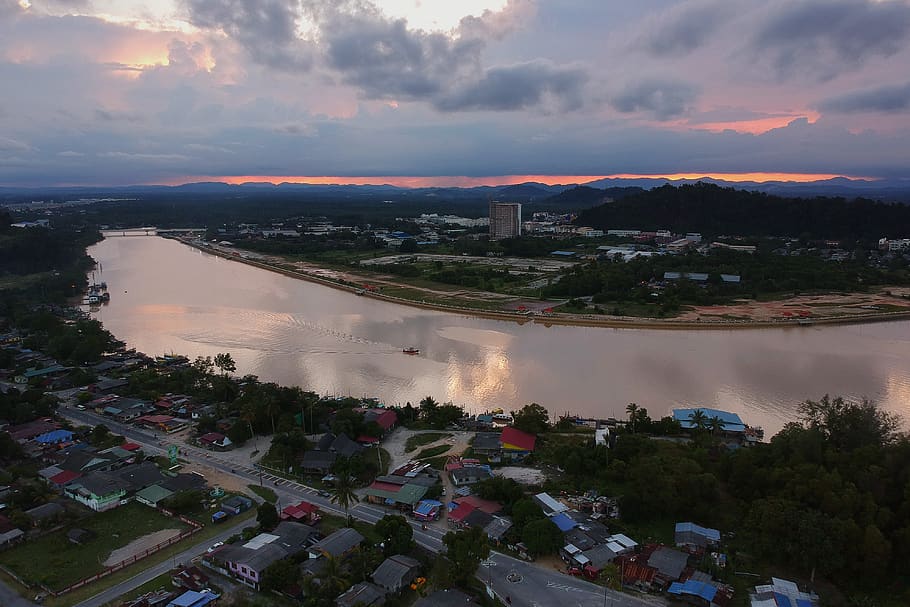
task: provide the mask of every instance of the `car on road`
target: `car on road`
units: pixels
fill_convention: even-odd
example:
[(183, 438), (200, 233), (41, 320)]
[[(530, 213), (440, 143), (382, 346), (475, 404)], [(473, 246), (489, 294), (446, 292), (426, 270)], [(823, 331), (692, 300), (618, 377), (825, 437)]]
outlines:
[(332, 496), (331, 492), (324, 490), (319, 490), (318, 493), (319, 496), (326, 497), (330, 497)]
[(76, 409), (81, 410), (86, 410), (86, 409), (85, 405), (81, 404), (77, 404), (76, 407)]
[(219, 541), (214, 544), (207, 549), (205, 552), (210, 553), (214, 552), (221, 547), (224, 546), (224, 542)]

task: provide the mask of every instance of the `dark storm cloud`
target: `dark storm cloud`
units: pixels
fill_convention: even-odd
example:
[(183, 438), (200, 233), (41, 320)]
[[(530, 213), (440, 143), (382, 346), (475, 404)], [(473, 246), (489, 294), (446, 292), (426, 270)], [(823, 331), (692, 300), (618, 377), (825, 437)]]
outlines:
[(865, 0), (806, 0), (783, 3), (775, 7), (770, 17), (761, 24), (754, 37), (752, 48), (757, 54), (769, 56), (773, 67), (780, 77), (811, 70), (820, 81), (829, 80), (849, 68), (855, 68), (871, 58), (892, 56), (905, 47), (910, 31), (910, 5), (896, 1), (876, 2)]
[(222, 31), (243, 46), (254, 61), (275, 68), (288, 70), (309, 68), (312, 63), (312, 44), (297, 36), (298, 3), (282, 0), (257, 0), (253, 2), (246, 0), (187, 0), (190, 22), (197, 27)]
[(438, 94), (448, 81), (466, 68), (477, 64), (484, 43), (480, 38), (462, 37), (454, 39), (444, 34), (409, 30), (404, 19), (389, 19), (373, 10), (353, 14), (333, 13), (321, 24), (322, 42), (325, 46), (329, 66), (341, 72), (345, 81), (362, 89), (365, 95), (371, 98), (421, 99)]
[(698, 95), (697, 88), (687, 83), (672, 81), (648, 80), (628, 86), (610, 100), (611, 105), (618, 111), (623, 113), (646, 112), (659, 120), (667, 120), (685, 114), (690, 110)]
[(434, 106), (443, 111), (478, 110), (492, 110), (501, 111), (522, 109), (539, 105), (549, 98), (555, 100), (559, 110), (565, 111), (577, 109), (583, 105), (582, 89), (587, 79), (586, 72), (576, 68), (555, 66), (548, 62), (540, 60), (511, 66), (492, 67), (478, 80), (470, 82), (434, 100)]
[(902, 113), (910, 111), (910, 83), (899, 85), (889, 85), (876, 88), (853, 92), (822, 101), (818, 107), (824, 112), (849, 113), (858, 113), (867, 112), (891, 114), (896, 113)]
[(736, 13), (735, 2), (719, 2), (715, 0), (707, 0), (688, 4), (684, 4), (669, 10), (648, 23), (645, 32), (638, 41), (638, 46), (645, 48), (652, 54), (660, 57), (684, 55), (706, 44), (709, 38), (731, 17)]

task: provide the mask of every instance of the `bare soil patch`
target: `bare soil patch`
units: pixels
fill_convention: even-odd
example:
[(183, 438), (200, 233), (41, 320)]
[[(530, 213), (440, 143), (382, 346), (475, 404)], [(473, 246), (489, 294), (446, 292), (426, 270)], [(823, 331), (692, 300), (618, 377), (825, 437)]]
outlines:
[(181, 529), (165, 529), (141, 537), (134, 540), (128, 544), (111, 552), (110, 556), (103, 562), (103, 566), (112, 566), (123, 561), (140, 554), (167, 540), (177, 536), (181, 533)]

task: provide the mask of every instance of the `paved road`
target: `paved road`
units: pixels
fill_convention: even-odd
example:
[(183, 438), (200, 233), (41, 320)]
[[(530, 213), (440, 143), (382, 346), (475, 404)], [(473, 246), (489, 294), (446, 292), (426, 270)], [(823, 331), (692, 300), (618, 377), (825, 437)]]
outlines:
[(551, 606), (574, 607), (652, 607), (666, 605), (661, 600), (647, 600), (610, 590), (587, 581), (560, 573), (495, 552), (478, 569), (477, 578), (487, 585), (491, 585), (500, 600), (515, 607), (538, 607)]
[(99, 607), (112, 601), (133, 589), (169, 571), (178, 563), (185, 563), (205, 552), (206, 549), (216, 542), (224, 541), (233, 535), (241, 532), (243, 528), (255, 524), (254, 521), (248, 520), (226, 529), (221, 534), (196, 544), (171, 558), (156, 565), (146, 568), (132, 577), (117, 584), (98, 594), (75, 605), (74, 607)]
[[(494, 552), (477, 574), (485, 582), (492, 576), (494, 591), (503, 598), (510, 597), (514, 607), (542, 607), (546, 605), (559, 605), (565, 607), (604, 607), (604, 589), (594, 584)], [(343, 511), (312, 487), (265, 473), (249, 464), (230, 460), (220, 454), (180, 444), (181, 457), (199, 462), (241, 478), (248, 483), (262, 483), (275, 491), (279, 499), (279, 506), (298, 502), (303, 499), (319, 506), (322, 510), (343, 516)], [(72, 420), (91, 425), (102, 423), (131, 441), (141, 444), (146, 453), (165, 454), (167, 439), (86, 411), (63, 407), (59, 412)], [(144, 572), (75, 607), (97, 607), (166, 571), (169, 563), (164, 563), (156, 573)], [(447, 528), (431, 526), (424, 531), (419, 523), (412, 521), (415, 542), (434, 553), (444, 552), (442, 540)], [(350, 515), (359, 520), (373, 524), (391, 511), (369, 504), (361, 503), (350, 508)], [(608, 606), (613, 601), (612, 607), (653, 607), (664, 603), (641, 599), (617, 592), (607, 591)], [(203, 552), (209, 544), (221, 540), (212, 539), (205, 545), (196, 546), (182, 553), (178, 558), (187, 561)], [(514, 582), (508, 581), (508, 574), (513, 571), (518, 573), (522, 580)]]
[(14, 590), (8, 586), (2, 581), (0, 581), (0, 604), (4, 607), (37, 607), (35, 604), (23, 598)]

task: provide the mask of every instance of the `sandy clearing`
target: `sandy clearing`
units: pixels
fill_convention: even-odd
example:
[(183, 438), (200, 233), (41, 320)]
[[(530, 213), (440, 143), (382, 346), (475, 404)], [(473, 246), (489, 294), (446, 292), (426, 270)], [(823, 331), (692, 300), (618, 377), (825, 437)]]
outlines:
[(165, 529), (141, 537), (134, 540), (128, 544), (111, 552), (110, 556), (102, 563), (106, 567), (112, 566), (141, 553), (173, 537), (177, 536), (181, 533), (181, 529)]
[(503, 477), (512, 479), (520, 483), (528, 485), (540, 485), (546, 480), (546, 476), (544, 472), (537, 469), (525, 467), (509, 466), (501, 468), (494, 469), (495, 474)]

